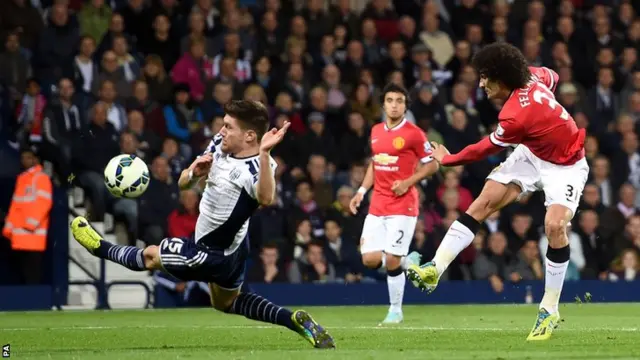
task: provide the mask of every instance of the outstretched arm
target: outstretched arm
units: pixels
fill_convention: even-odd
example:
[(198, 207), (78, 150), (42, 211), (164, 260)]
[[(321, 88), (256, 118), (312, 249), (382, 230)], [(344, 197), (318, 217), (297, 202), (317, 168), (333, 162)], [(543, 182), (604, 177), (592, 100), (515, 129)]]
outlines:
[(467, 146), (463, 150), (456, 154), (446, 154), (441, 158), (440, 163), (444, 166), (453, 166), (464, 165), (475, 162), (497, 153), (505, 148), (494, 144), (489, 137), (486, 137), (477, 143)]

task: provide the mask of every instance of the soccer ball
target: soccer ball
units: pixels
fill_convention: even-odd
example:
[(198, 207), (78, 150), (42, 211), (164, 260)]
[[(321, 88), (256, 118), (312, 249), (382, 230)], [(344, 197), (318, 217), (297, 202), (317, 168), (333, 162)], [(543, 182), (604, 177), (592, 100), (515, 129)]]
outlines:
[(149, 171), (147, 166), (144, 161), (135, 155), (124, 154), (113, 157), (106, 166), (104, 173), (105, 184), (110, 193), (116, 197), (135, 198), (143, 194), (147, 188), (150, 180)]

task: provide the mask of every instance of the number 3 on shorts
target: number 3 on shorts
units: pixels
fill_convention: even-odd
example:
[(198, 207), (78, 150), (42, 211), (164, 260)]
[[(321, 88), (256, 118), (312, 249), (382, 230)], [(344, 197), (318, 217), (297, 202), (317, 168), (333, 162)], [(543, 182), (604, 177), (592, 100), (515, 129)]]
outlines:
[(567, 201), (572, 202), (576, 202), (577, 198), (577, 194), (578, 195), (573, 186), (574, 185), (567, 185), (566, 198)]

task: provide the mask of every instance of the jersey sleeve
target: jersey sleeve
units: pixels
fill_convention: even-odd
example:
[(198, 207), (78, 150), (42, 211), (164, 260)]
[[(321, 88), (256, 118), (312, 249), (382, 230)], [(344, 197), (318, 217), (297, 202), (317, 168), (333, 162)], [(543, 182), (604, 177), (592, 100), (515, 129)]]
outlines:
[(216, 134), (212, 139), (205, 150), (200, 156), (207, 154), (215, 154), (219, 152), (221, 153), (222, 134)]
[(505, 119), (500, 121), (495, 131), (491, 133), (489, 137), (491, 142), (495, 145), (503, 147), (508, 147), (517, 145), (521, 143), (525, 133), (523, 126), (519, 122), (514, 119)]
[[(259, 177), (259, 173), (260, 165), (258, 158), (253, 159), (249, 160), (245, 163), (248, 167), (248, 169), (250, 176), (245, 177), (243, 187), (252, 198), (255, 199), (257, 198), (257, 186)], [(276, 161), (271, 156), (269, 162), (270, 160), (271, 175), (274, 176), (278, 165)]]
[(530, 67), (531, 73), (538, 77), (543, 84), (549, 89), (554, 93), (559, 80), (559, 75), (555, 71), (550, 69), (547, 67)]
[(414, 151), (421, 163), (425, 164), (430, 162), (433, 160), (432, 153), (432, 147), (423, 131), (418, 130), (416, 133), (416, 139), (414, 142)]

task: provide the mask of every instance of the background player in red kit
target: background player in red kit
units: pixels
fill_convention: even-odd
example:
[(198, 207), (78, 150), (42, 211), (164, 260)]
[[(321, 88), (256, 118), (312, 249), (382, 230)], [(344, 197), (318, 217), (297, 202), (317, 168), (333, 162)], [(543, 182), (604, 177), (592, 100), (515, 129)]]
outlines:
[(433, 157), (443, 165), (450, 166), (466, 164), (496, 153), (507, 147), (516, 146), (512, 154), (490, 174), (483, 190), (467, 211), (451, 225), (432, 261), (420, 267), (414, 265), (406, 272), (413, 284), (424, 290), (433, 291), (437, 285), (440, 276), (459, 253), (471, 243), (479, 226), (489, 215), (514, 201), (524, 192), (544, 191), (546, 200), (545, 233), (550, 241), (546, 256), (545, 293), (539, 308), (537, 320), (527, 340), (547, 340), (559, 321), (558, 304), (570, 256), (569, 244), (566, 229), (574, 215), (587, 179), (589, 169), (584, 154), (585, 131), (578, 129), (573, 119), (563, 107), (555, 101), (554, 92), (559, 76), (551, 69), (528, 67), (525, 58), (517, 48), (505, 43), (494, 43), (483, 48), (474, 56), (473, 65), (480, 75), (480, 85), (485, 91), (489, 99), (504, 99), (505, 103), (499, 115), (499, 125), (495, 131), (479, 142), (463, 149), (460, 153), (451, 155), (444, 146), (434, 144)]
[(399, 86), (390, 83), (383, 91), (383, 107), (386, 117), (385, 123), (375, 124), (371, 132), (371, 146), (373, 155), (363, 182), (350, 204), (351, 211), (355, 214), (366, 192), (373, 186), (373, 193), (368, 215), (365, 220), (361, 238), (361, 250), (364, 266), (375, 269), (386, 266), (390, 305), (389, 311), (383, 323), (398, 323), (403, 320), (402, 303), (406, 279), (404, 271), (410, 264), (420, 264), (420, 256), (417, 252), (407, 255), (413, 236), (419, 210), (419, 196), (415, 185), (421, 180), (437, 171), (438, 165), (431, 156), (431, 147), (423, 131), (404, 118), (407, 107), (407, 91)]

